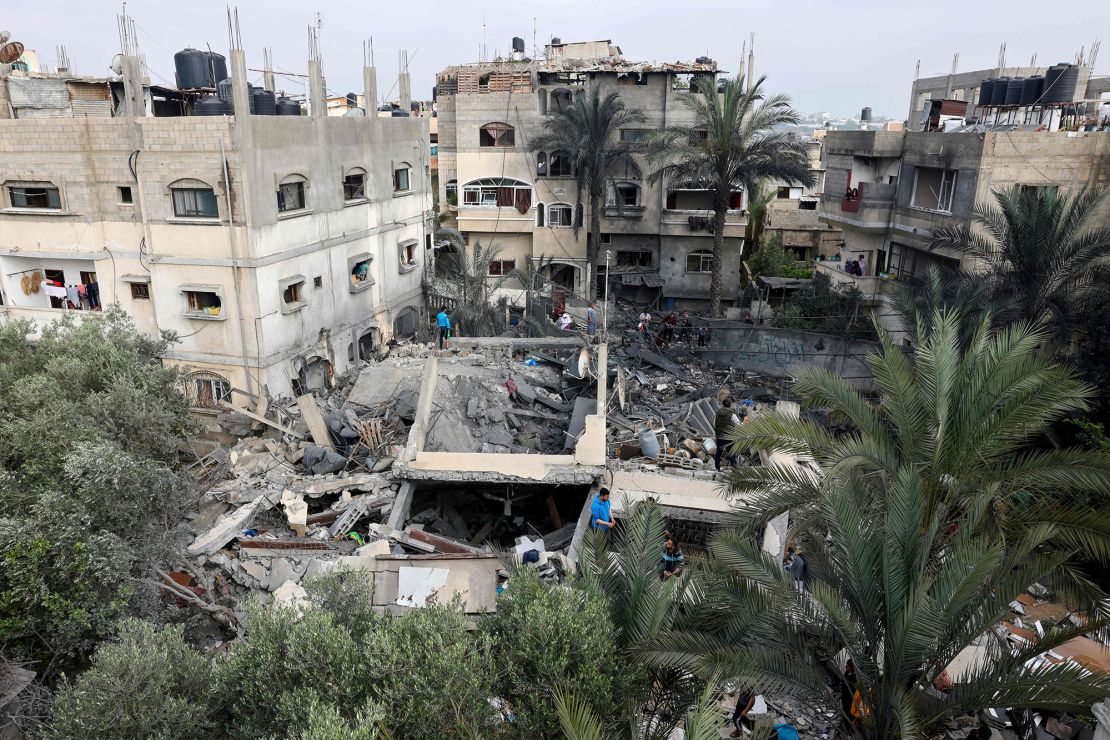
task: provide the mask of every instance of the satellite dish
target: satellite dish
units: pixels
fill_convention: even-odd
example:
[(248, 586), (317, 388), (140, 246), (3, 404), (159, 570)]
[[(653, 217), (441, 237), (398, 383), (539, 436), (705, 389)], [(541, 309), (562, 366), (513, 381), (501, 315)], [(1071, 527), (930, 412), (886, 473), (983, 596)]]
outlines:
[(117, 75), (122, 75), (122, 68), (123, 54), (116, 54), (113, 58), (111, 63), (110, 68), (113, 73)]
[(11, 37), (11, 33), (8, 31), (0, 31), (0, 45), (5, 44)]
[(0, 46), (0, 63), (7, 64), (15, 62), (22, 56), (25, 46), (19, 42), (9, 42)]

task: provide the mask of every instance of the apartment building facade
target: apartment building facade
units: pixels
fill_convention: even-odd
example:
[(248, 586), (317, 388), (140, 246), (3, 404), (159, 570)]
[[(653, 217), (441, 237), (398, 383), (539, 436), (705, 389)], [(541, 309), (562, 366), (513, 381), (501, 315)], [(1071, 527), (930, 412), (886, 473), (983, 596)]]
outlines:
[[(588, 202), (577, 217), (575, 183), (567, 153), (534, 151), (530, 143), (543, 131), (544, 122), (574, 99), (593, 90), (619, 92), (627, 108), (642, 110), (646, 122), (617, 132), (623, 142), (640, 143), (661, 127), (691, 120), (689, 110), (682, 102), (694, 77), (717, 78), (718, 66), (706, 57), (687, 63), (648, 64), (627, 61), (610, 41), (567, 43), (555, 41), (547, 46), (545, 60), (526, 60), (519, 51), (516, 58), (450, 67), (437, 75), (440, 202), (469, 245), (497, 245), (502, 250), (491, 271), (500, 272), (543, 259), (545, 275), (568, 292), (581, 295), (585, 289), (588, 228), (574, 229), (576, 217), (582, 225), (591, 222)], [(690, 183), (652, 182), (645, 156), (636, 154), (640, 172), (630, 171), (614, 178), (601, 214), (599, 275), (605, 275), (607, 257), (610, 288), (649, 303), (660, 298), (665, 305), (700, 307), (707, 300), (712, 263), (711, 194)], [(724, 300), (736, 300), (747, 215), (744, 194), (738, 191), (732, 195), (725, 229)]]
[[(157, 117), (150, 114), (150, 94), (125, 58), (125, 102), (101, 117), (83, 116), (63, 109), (51, 115), (20, 115), (0, 121), (0, 320), (28, 319), (39, 326), (69, 312), (81, 318), (95, 317), (97, 309), (118, 301), (145, 334), (168, 330), (179, 337), (164, 359), (189, 373), (185, 389), (197, 407), (253, 406), (261, 400), (319, 388), (395, 335), (412, 334), (424, 313), (421, 282), (431, 203), (427, 166), (427, 124), (420, 118), (328, 118), (322, 105), (316, 117), (242, 115)], [(246, 65), (242, 51), (231, 52), (236, 110), (247, 110)], [(34, 82), (27, 76), (13, 83), (25, 87)]]

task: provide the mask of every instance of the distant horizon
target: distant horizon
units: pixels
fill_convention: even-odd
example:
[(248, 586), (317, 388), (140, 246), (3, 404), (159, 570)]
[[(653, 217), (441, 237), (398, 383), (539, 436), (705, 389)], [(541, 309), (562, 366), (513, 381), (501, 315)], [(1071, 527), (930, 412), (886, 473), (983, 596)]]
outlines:
[[(705, 54), (734, 75), (744, 42), (755, 32), (756, 75), (768, 75), (767, 90), (788, 93), (799, 113), (830, 112), (834, 117), (857, 118), (862, 107), (871, 106), (874, 116), (904, 121), (918, 59), (922, 78), (948, 73), (954, 53), (960, 53), (958, 72), (995, 67), (1001, 42), (1007, 43), (1006, 65), (1026, 65), (1035, 53), (1040, 67), (1074, 59), (1081, 48), (1090, 52), (1093, 30), (1110, 28), (1110, 4), (1088, 0), (1069, 6), (1069, 12), (1046, 25), (1043, 4), (1028, 1), (965, 3), (941, 0), (926, 8), (893, 8), (846, 0), (836, 5), (803, 1), (786, 15), (776, 8), (743, 6), (721, 0), (692, 0), (676, 15), (672, 4), (651, 0), (630, 4), (567, 0), (557, 8), (559, 20), (550, 5), (520, 3), (507, 10), (430, 1), (374, 7), (372, 15), (352, 0), (319, 0), (323, 68), (330, 96), (361, 91), (362, 42), (373, 35), (381, 96), (395, 99), (399, 49), (408, 49), (414, 99), (430, 99), (436, 73), (449, 66), (476, 61), (484, 37), (489, 57), (509, 51), (512, 36), (522, 36), (529, 56), (554, 36), (569, 41), (611, 39), (631, 61), (691, 60)], [(55, 48), (64, 45), (76, 74), (105, 75), (117, 49), (117, 5), (59, 0), (49, 6), (20, 6), (9, 9), (4, 21), (14, 40), (37, 52), (40, 64), (56, 67)], [(173, 53), (187, 47), (211, 49), (227, 55), (226, 13), (223, 4), (205, 3), (185, 14), (178, 5), (159, 0), (131, 0), (127, 3), (153, 83), (174, 85)], [(240, 29), (250, 68), (262, 69), (262, 48), (272, 47), (279, 88), (301, 95), (307, 56), (307, 28), (316, 14), (288, 0), (270, 0), (239, 5)], [(260, 84), (261, 72), (250, 72), (250, 82)]]

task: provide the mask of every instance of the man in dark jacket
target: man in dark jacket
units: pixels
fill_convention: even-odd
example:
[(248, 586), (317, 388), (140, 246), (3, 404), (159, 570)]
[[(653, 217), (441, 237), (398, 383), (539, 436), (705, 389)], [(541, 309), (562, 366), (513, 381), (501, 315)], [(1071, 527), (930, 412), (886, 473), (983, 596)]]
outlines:
[[(732, 427), (742, 422), (742, 417), (737, 417), (733, 411), (731, 399), (726, 398), (716, 413), (714, 421), (714, 426), (716, 449), (714, 457), (716, 469), (720, 470), (722, 456), (726, 454), (726, 448), (730, 444), (725, 438)], [(731, 464), (733, 455), (728, 455)]]

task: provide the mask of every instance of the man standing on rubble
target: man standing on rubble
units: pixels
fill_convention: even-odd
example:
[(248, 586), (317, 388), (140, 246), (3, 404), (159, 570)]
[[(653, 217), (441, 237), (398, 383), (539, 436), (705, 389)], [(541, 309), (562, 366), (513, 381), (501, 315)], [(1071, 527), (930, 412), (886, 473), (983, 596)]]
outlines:
[(594, 302), (590, 302), (587, 311), (587, 324), (586, 331), (588, 336), (592, 339), (595, 337), (597, 329), (597, 317), (596, 306)]
[(598, 492), (592, 505), (591, 512), (591, 527), (595, 529), (600, 530), (607, 536), (615, 524), (611, 516), (610, 490), (603, 487)]
[(441, 307), (441, 311), (438, 313), (436, 318), (438, 330), (438, 347), (441, 351), (448, 345), (451, 323), (446, 307)]
[[(717, 410), (714, 420), (714, 426), (716, 449), (714, 454), (716, 469), (720, 470), (722, 457), (730, 442), (725, 438), (731, 428), (743, 422), (746, 418), (746, 413), (742, 411), (739, 417), (733, 412), (731, 399), (727, 398), (722, 401), (722, 406)], [(733, 456), (728, 454), (728, 458), (731, 465)]]

